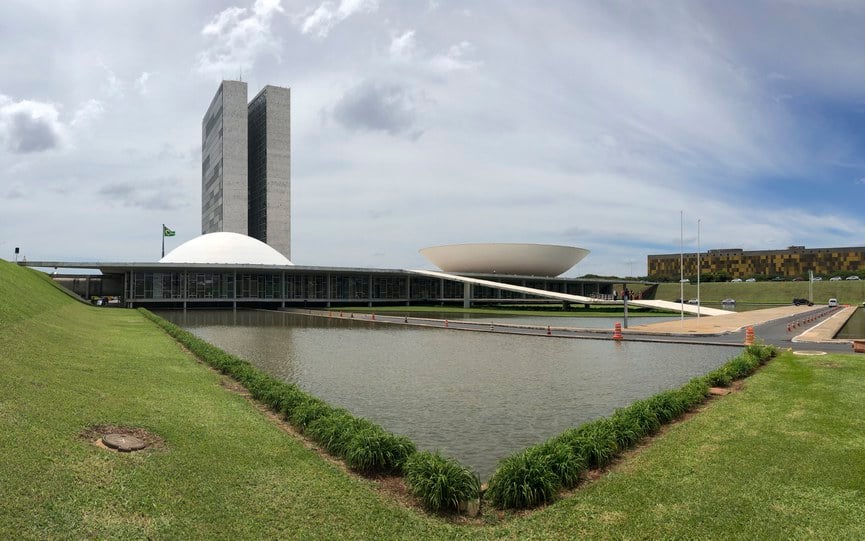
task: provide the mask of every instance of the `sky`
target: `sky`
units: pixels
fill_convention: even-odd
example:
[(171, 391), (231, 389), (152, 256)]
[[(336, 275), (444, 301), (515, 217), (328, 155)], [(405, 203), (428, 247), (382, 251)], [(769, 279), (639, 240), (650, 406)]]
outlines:
[(295, 264), (387, 268), (435, 268), (417, 252), (426, 246), (475, 242), (527, 242), (579, 246), (592, 252), (566, 275), (645, 275), (647, 255), (715, 248), (774, 249), (865, 245), (865, 2), (860, 0), (688, 1), (473, 1), (421, 0), (36, 1), (3, 0), (0, 13), (0, 258), (12, 260), (15, 246), (30, 260), (154, 262), (160, 258), (162, 223), (178, 233), (165, 241), (168, 250), (201, 234), (201, 120), (222, 78), (248, 81), (250, 98), (267, 83), (292, 88), (292, 259)]

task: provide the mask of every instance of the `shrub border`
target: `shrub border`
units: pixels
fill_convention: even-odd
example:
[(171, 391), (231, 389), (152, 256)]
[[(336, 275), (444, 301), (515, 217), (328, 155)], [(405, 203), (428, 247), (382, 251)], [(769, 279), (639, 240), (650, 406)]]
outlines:
[(711, 386), (727, 386), (733, 381), (746, 377), (778, 354), (777, 347), (757, 344), (746, 347), (742, 353), (706, 375), (694, 378), (680, 388), (662, 392), (615, 411), (611, 416), (594, 420), (575, 428), (571, 428), (541, 444), (529, 447), (502, 460), (490, 480), (484, 498), (497, 507), (504, 509), (525, 509), (553, 501), (559, 490), (576, 486), (582, 472), (592, 468), (603, 468), (644, 438), (653, 435), (664, 425), (670, 423), (707, 399)]
[[(454, 459), (441, 456), (438, 452), (419, 452), (413, 442), (405, 436), (395, 435), (366, 419), (352, 416), (346, 409), (334, 407), (294, 385), (278, 379), (254, 367), (251, 363), (228, 353), (144, 308), (138, 308), (139, 312), (159, 326), (202, 361), (243, 385), (253, 398), (263, 403), (331, 454), (342, 459), (350, 469), (366, 474), (397, 474), (403, 476), (411, 492), (429, 510), (436, 512), (458, 512), (465, 502), (481, 498), (477, 475)], [(490, 479), (483, 498), (501, 509), (525, 509), (552, 501), (560, 490), (576, 486), (585, 470), (605, 467), (625, 451), (706, 400), (711, 386), (726, 386), (753, 373), (757, 368), (778, 354), (777, 347), (756, 344), (746, 347), (742, 353), (706, 375), (694, 378), (677, 389), (665, 391), (617, 410), (610, 416), (585, 423), (503, 459)]]
[(420, 452), (409, 438), (389, 432), (380, 426), (364, 418), (356, 417), (343, 408), (334, 407), (294, 385), (278, 379), (258, 369), (247, 361), (228, 353), (144, 308), (138, 308), (139, 312), (160, 327), (202, 361), (243, 385), (254, 399), (265, 404), (300, 432), (320, 445), (332, 455), (342, 459), (350, 469), (365, 474), (397, 474), (403, 476), (410, 490), (429, 510), (457, 512), (465, 501), (480, 499), (480, 485), (475, 473), (454, 459), (441, 457), (438, 453)]

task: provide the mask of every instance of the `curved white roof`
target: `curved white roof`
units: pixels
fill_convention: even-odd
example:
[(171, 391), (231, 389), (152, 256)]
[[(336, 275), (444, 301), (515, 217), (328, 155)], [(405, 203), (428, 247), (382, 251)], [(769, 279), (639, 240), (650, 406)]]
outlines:
[(285, 266), (293, 263), (273, 248), (258, 240), (242, 234), (227, 232), (217, 232), (203, 235), (182, 244), (170, 252), (160, 260), (160, 263), (248, 264)]
[(419, 252), (443, 271), (454, 273), (502, 274), (555, 277), (563, 273), (575, 265), (590, 252), (585, 249), (576, 247), (542, 244), (514, 243), (475, 243), (447, 245), (424, 248)]

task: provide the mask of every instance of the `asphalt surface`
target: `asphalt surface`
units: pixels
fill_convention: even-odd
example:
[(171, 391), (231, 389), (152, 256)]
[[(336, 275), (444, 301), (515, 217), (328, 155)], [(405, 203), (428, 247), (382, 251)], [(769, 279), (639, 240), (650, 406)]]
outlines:
[[(806, 332), (833, 319), (832, 325), (840, 328), (852, 312), (844, 314), (842, 308), (829, 308), (825, 306), (801, 307), (790, 306), (743, 312), (722, 316), (710, 316), (699, 318), (688, 318), (681, 322), (668, 322), (644, 325), (622, 330), (622, 341), (632, 341), (704, 345), (743, 346), (747, 327), (753, 327), (756, 340), (782, 348), (798, 351), (852, 352), (850, 340), (822, 339), (818, 341), (808, 341)], [(452, 320), (347, 312), (312, 310), (288, 310), (294, 312), (320, 317), (417, 326), (453, 330), (583, 339), (614, 340), (614, 329), (587, 329), (583, 328), (483, 322), (462, 319)]]

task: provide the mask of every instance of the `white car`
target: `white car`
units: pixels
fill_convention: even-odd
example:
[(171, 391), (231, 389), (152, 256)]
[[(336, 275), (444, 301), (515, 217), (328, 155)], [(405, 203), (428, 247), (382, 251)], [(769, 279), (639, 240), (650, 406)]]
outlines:
[(754, 278), (749, 278), (745, 280), (745, 282), (750, 283), (756, 282), (756, 279)]
[(731, 283), (741, 283), (743, 279), (737, 278), (731, 280)]
[(833, 298), (830, 298), (828, 302), (828, 306), (831, 307), (837, 307), (838, 305), (838, 303), (837, 299)]
[(813, 278), (813, 281), (822, 281), (823, 279), (822, 277), (818, 276), (817, 276)]
[(830, 281), (841, 281), (841, 277), (837, 276), (830, 278)]
[(846, 280), (858, 280), (860, 279), (859, 276), (855, 275), (851, 275), (846, 278)]

